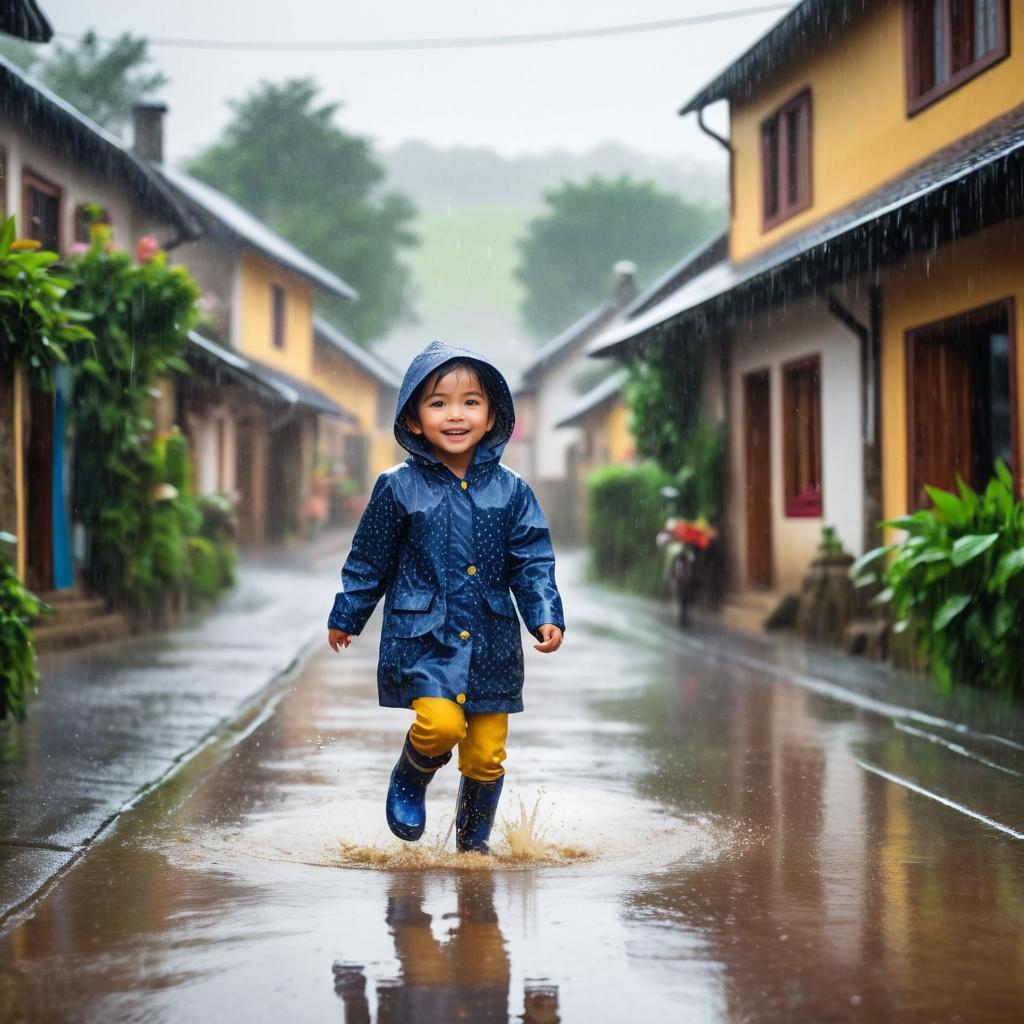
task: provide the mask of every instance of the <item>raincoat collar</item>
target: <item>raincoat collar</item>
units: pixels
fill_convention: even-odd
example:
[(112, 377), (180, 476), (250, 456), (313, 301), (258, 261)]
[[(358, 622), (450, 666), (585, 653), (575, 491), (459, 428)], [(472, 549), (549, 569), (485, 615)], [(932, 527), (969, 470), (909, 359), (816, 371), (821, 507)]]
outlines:
[(394, 426), (394, 434), (397, 441), (421, 465), (445, 468), (425, 439), (409, 430), (404, 421), (403, 413), (417, 386), (440, 366), (452, 359), (461, 358), (472, 360), (485, 380), (495, 415), (495, 425), (476, 448), (467, 475), (475, 475), (483, 468), (499, 461), (514, 428), (515, 414), (511, 393), (506, 380), (499, 370), (485, 357), (469, 349), (450, 346), (440, 341), (433, 341), (414, 358), (405, 375), (398, 398)]

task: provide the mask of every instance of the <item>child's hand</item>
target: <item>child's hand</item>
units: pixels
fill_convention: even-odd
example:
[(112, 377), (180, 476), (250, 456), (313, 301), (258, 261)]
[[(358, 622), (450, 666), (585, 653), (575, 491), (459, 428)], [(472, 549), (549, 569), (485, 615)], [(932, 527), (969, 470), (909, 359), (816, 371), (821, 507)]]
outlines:
[(552, 653), (558, 649), (562, 642), (563, 634), (560, 628), (552, 624), (544, 624), (539, 627), (538, 632), (541, 638), (542, 642), (534, 645), (535, 649), (542, 653)]
[(344, 631), (332, 628), (328, 628), (328, 642), (331, 648), (336, 652), (340, 652), (340, 646), (347, 647), (351, 644), (351, 638), (350, 634)]

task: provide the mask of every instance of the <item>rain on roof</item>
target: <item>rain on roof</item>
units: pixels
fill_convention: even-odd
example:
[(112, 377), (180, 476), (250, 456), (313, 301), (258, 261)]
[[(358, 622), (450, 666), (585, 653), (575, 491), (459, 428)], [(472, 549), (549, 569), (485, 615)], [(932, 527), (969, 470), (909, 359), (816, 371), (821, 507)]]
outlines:
[(0, 0), (0, 32), (5, 33), (35, 43), (45, 43), (51, 40), (53, 32), (48, 20), (34, 0)]
[(591, 342), (587, 352), (594, 357), (620, 354), (632, 341), (661, 332), (673, 324), (752, 294), (768, 304), (809, 292), (818, 284), (831, 282), (971, 234), (1000, 221), (1024, 215), (1024, 103), (931, 156), (900, 177), (858, 201), (742, 263), (721, 259), (655, 304), (608, 328)]
[(309, 409), (315, 412), (325, 414), (347, 423), (354, 424), (358, 422), (355, 416), (343, 408), (318, 389), (291, 376), (257, 361), (234, 350), (230, 350), (194, 331), (189, 332), (190, 353), (212, 361), (230, 376), (263, 395), (270, 401)]
[(625, 371), (620, 370), (613, 373), (581, 396), (578, 400), (570, 409), (569, 413), (555, 424), (556, 428), (568, 427), (580, 424), (586, 415), (606, 402), (618, 396), (627, 380), (627, 375)]
[(616, 308), (613, 302), (607, 301), (592, 309), (580, 317), (568, 327), (544, 345), (521, 372), (520, 390), (524, 390), (526, 386), (532, 385), (535, 377), (546, 365), (583, 336), (600, 325), (602, 320), (614, 313)]
[(172, 189), (151, 168), (149, 164), (118, 139), (11, 62), (0, 56), (0, 112), (24, 130), (47, 141), (62, 157), (87, 166), (103, 177), (118, 181), (131, 190), (142, 206), (171, 223), (183, 238), (195, 238), (201, 234), (201, 227)]
[(720, 99), (748, 98), (758, 91), (771, 76), (798, 54), (805, 58), (829, 46), (832, 33), (845, 29), (879, 4), (879, 0), (804, 0), (783, 17), (762, 37), (681, 107), (679, 114), (686, 115)]

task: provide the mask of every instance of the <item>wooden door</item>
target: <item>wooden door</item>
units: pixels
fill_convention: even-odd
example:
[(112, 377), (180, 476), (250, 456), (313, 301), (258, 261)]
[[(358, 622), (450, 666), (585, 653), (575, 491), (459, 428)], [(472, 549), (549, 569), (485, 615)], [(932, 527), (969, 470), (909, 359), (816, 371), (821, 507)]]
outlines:
[(30, 422), (26, 455), (27, 508), (26, 525), (26, 581), (31, 590), (48, 591), (54, 587), (54, 569), (52, 529), (54, 396), (32, 388), (30, 395)]
[(972, 484), (972, 460), (971, 368), (966, 346), (949, 337), (912, 337), (909, 344), (911, 405), (910, 416), (910, 503), (913, 508), (928, 506), (930, 502), (924, 489), (925, 484), (956, 492), (956, 474)]
[(747, 581), (752, 586), (769, 587), (772, 581), (771, 494), (771, 476), (770, 375), (768, 370), (744, 375), (745, 492), (746, 517)]

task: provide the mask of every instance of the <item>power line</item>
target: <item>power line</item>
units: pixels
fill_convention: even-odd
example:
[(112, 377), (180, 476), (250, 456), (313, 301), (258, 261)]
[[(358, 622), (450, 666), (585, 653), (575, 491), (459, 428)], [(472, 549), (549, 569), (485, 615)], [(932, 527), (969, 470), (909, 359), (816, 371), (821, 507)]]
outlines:
[[(731, 20), (788, 9), (793, 3), (775, 3), (765, 5), (658, 21), (591, 28), (501, 36), (487, 36), (452, 38), (373, 39), (355, 40), (286, 42), (190, 39), (185, 38), (147, 37), (147, 44), (156, 47), (214, 50), (299, 52), (382, 51), (476, 48), (516, 46), (654, 32), (669, 29)], [(79, 39), (77, 34), (58, 31), (57, 36), (68, 39)], [(109, 37), (98, 37), (102, 42), (111, 43), (116, 40)]]

